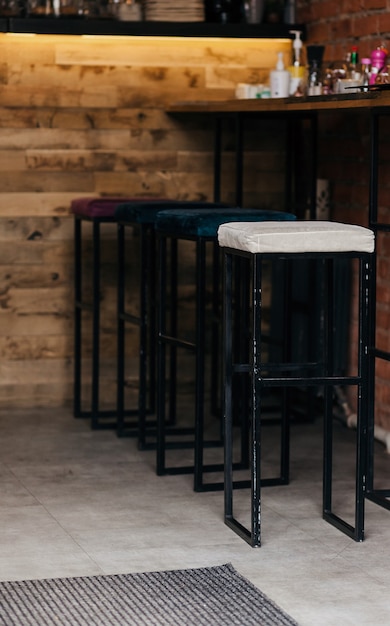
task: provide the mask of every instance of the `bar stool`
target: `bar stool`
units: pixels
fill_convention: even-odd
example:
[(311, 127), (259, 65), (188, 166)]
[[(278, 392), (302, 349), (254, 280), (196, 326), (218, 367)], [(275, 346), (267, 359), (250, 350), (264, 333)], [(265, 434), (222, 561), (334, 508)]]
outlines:
[[(74, 388), (73, 411), (75, 417), (82, 417), (91, 418), (91, 425), (92, 429), (111, 428), (116, 428), (116, 407), (110, 410), (100, 409), (100, 335), (101, 261), (100, 257), (101, 243), (101, 226), (114, 222), (114, 212), (119, 203), (134, 200), (134, 198), (116, 197), (82, 197), (73, 200), (70, 208), (74, 216), (74, 287), (75, 291), (74, 318)], [(87, 410), (82, 408), (82, 346), (84, 334), (83, 313), (87, 311), (92, 314), (91, 330), (92, 334), (91, 399), (90, 406)], [(92, 273), (91, 296), (90, 301), (87, 300), (84, 288), (83, 272), (82, 227), (86, 222), (92, 226)]]
[[(157, 294), (156, 267), (156, 237), (154, 228), (157, 214), (161, 211), (171, 208), (180, 208), (188, 210), (202, 210), (227, 206), (226, 204), (210, 202), (169, 200), (138, 201), (121, 202), (115, 209), (115, 220), (118, 225), (118, 296), (117, 317), (117, 430), (118, 436), (137, 436), (139, 449), (156, 448), (156, 421), (146, 419), (155, 412), (156, 368), (156, 298)], [(125, 421), (125, 391), (126, 387), (125, 362), (125, 327), (127, 323), (139, 328), (138, 398), (136, 411), (138, 416), (137, 423), (129, 427)], [(129, 278), (129, 272), (126, 266), (126, 254), (125, 231), (127, 227), (136, 228), (140, 236), (139, 268), (136, 272), (138, 281), (138, 296), (132, 301), (139, 304), (138, 314), (131, 311), (126, 302), (126, 282)]]
[[(213, 339), (217, 338), (221, 327), (220, 310), (209, 310), (207, 296), (207, 284), (211, 282), (206, 269), (211, 269), (211, 275), (215, 278), (214, 268), (219, 262), (217, 231), (221, 223), (242, 220), (261, 222), (269, 220), (296, 220), (293, 214), (258, 209), (222, 208), (201, 211), (172, 209), (160, 212), (157, 216), (155, 228), (158, 240), (159, 294), (158, 318), (157, 415), (158, 430), (157, 437), (157, 474), (194, 473), (194, 491), (223, 489), (223, 482), (204, 482), (204, 473), (222, 471), (223, 463), (205, 464), (204, 459), (204, 448), (222, 446), (222, 432), (215, 438), (205, 438), (205, 389), (206, 351), (210, 349), (210, 343), (206, 337), (210, 332), (210, 326), (214, 323), (211, 333)], [(170, 361), (170, 372), (167, 378), (166, 365), (166, 349), (181, 349), (187, 354), (193, 354), (195, 363), (193, 375), (195, 388), (193, 401), (194, 411), (193, 420), (187, 421), (188, 433), (192, 433), (191, 439), (173, 439), (171, 435), (178, 435), (180, 431), (172, 432), (166, 425), (168, 420), (176, 423), (178, 414), (176, 375), (183, 368), (175, 359)], [(194, 242), (195, 248), (193, 268), (195, 272), (195, 318), (189, 330), (178, 329), (178, 285), (177, 246), (179, 241)], [(194, 464), (168, 466), (166, 462), (166, 451), (172, 449), (181, 450), (185, 448), (194, 448)], [(213, 346), (212, 353), (220, 370), (220, 349)], [(212, 384), (211, 394), (218, 394), (219, 379)], [(221, 294), (220, 285), (216, 286), (213, 279), (212, 291)], [(167, 253), (167, 243), (172, 246), (171, 253)], [(211, 268), (208, 259), (207, 252), (211, 252)], [(245, 449), (240, 462), (245, 463)], [(220, 419), (218, 431), (222, 431)], [(187, 337), (191, 331), (193, 338)], [(242, 432), (245, 440), (245, 427)], [(171, 436), (168, 442), (167, 435)]]
[[(261, 486), (276, 484), (273, 479), (261, 480), (261, 443), (262, 403), (264, 390), (269, 388), (289, 390), (295, 387), (321, 386), (324, 390), (324, 458), (323, 481), (323, 518), (357, 541), (362, 541), (364, 534), (364, 498), (367, 463), (367, 430), (369, 406), (369, 347), (371, 343), (369, 318), (372, 278), (372, 262), (374, 247), (374, 232), (363, 227), (333, 222), (264, 223), (260, 224), (234, 223), (221, 225), (218, 232), (219, 245), (224, 249), (225, 269), (224, 300), (225, 304), (224, 327), (225, 397), (224, 404), (225, 440), (225, 523), (253, 547), (261, 545)], [(322, 260), (324, 294), (321, 355), (317, 363), (292, 363), (288, 361), (288, 349), (284, 354), (283, 362), (268, 362), (264, 359), (262, 339), (262, 268), (264, 261), (284, 260), (287, 264), (298, 258)], [(333, 445), (332, 412), (333, 388), (337, 385), (356, 387), (358, 419), (356, 449), (354, 527), (333, 511), (332, 498), (333, 467), (332, 462)], [(334, 297), (333, 286), (334, 262), (340, 258), (357, 259), (359, 268), (358, 312), (359, 322), (359, 336), (357, 346), (357, 371), (347, 376), (337, 375), (334, 370)], [(249, 375), (251, 382), (251, 455), (250, 465), (251, 479), (245, 482), (251, 489), (251, 524), (249, 529), (236, 518), (233, 511), (233, 491), (237, 484), (233, 481), (232, 454), (233, 437), (232, 420), (232, 379), (245, 373)], [(237, 256), (250, 260), (250, 280), (251, 334), (249, 340), (249, 359), (245, 363), (233, 359), (232, 352), (232, 340), (235, 332), (242, 333), (246, 331), (233, 326), (234, 303), (232, 299), (232, 265)]]

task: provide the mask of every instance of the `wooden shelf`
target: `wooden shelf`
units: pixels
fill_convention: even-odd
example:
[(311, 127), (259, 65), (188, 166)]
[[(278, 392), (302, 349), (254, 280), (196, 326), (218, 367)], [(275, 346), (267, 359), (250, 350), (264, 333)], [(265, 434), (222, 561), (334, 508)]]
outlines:
[(91, 19), (80, 17), (75, 18), (59, 17), (17, 18), (0, 18), (0, 32), (49, 34), (79, 35), (83, 34), (92, 35), (143, 36), (210, 37), (227, 38), (294, 38), (288, 31), (293, 30), (301, 30), (305, 39), (305, 25), (269, 24), (228, 24), (197, 22), (149, 22), (145, 21), (133, 22), (118, 21), (113, 19)]

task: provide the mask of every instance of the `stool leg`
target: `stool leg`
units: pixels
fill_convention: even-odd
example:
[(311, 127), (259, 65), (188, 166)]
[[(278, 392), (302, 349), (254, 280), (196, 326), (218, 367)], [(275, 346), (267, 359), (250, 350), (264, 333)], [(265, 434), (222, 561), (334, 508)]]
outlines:
[(370, 375), (370, 357), (369, 350), (371, 345), (370, 336), (370, 318), (372, 293), (371, 293), (373, 264), (371, 257), (360, 260), (360, 277), (359, 292), (361, 296), (359, 323), (359, 358), (360, 392), (358, 396), (357, 452), (356, 457), (357, 476), (356, 489), (355, 532), (355, 541), (362, 541), (364, 537), (365, 495), (367, 487), (368, 438), (369, 414), (371, 406), (370, 388), (371, 384)]
[(147, 227), (141, 226), (140, 283), (139, 287), (140, 289), (140, 317), (139, 340), (139, 401), (138, 405), (139, 411), (139, 428), (138, 445), (139, 449), (146, 449), (146, 430), (147, 400), (147, 382), (148, 360), (148, 301), (150, 288), (149, 285), (149, 273), (150, 269), (148, 255), (149, 251)]
[[(250, 401), (251, 429), (250, 452), (251, 474), (250, 482), (246, 481), (233, 482), (233, 427), (232, 384), (233, 374), (235, 370), (233, 344), (233, 284), (232, 276), (233, 260), (231, 254), (225, 253), (224, 304), (224, 342), (223, 354), (225, 385), (224, 389), (224, 522), (253, 547), (259, 547), (261, 543), (261, 407), (262, 398), (261, 363), (261, 261), (259, 257), (252, 259), (251, 326), (251, 335), (249, 361), (249, 367), (242, 364), (238, 365), (237, 373), (250, 373)], [(233, 487), (251, 487), (251, 530), (246, 529), (234, 516), (233, 511)]]
[[(177, 331), (178, 281), (178, 243), (175, 238), (171, 238), (170, 243), (170, 304), (169, 308), (170, 312), (170, 333), (171, 337), (177, 337)], [(172, 344), (169, 349), (169, 423), (172, 424), (176, 422), (177, 398), (177, 348)], [(165, 273), (164, 285), (168, 284)], [(166, 244), (164, 241), (165, 251), (166, 255)], [(166, 264), (166, 260), (164, 256), (164, 264)], [(165, 334), (166, 328), (163, 329)]]
[(252, 347), (251, 354), (251, 372), (252, 394), (251, 402), (252, 410), (251, 441), (251, 466), (252, 470), (251, 483), (251, 498), (252, 508), (251, 531), (251, 542), (252, 547), (259, 547), (261, 544), (261, 410), (262, 396), (261, 369), (262, 354), (261, 347), (261, 337), (262, 321), (261, 317), (262, 309), (262, 260), (260, 255), (255, 255), (253, 262), (253, 284), (252, 305), (253, 309), (252, 330), (253, 341), (251, 343)]
[(232, 362), (232, 276), (232, 256), (226, 252), (225, 256), (223, 297), (224, 305), (224, 309), (223, 313), (224, 319), (223, 326), (224, 330), (223, 337), (224, 390), (223, 399), (224, 431), (224, 515), (225, 523), (230, 526), (230, 523), (233, 519), (233, 426), (232, 403), (232, 377), (233, 373)]
[[(324, 422), (323, 445), (323, 513), (324, 519), (335, 520), (332, 511), (333, 457), (333, 398), (332, 387), (326, 385), (324, 391)], [(333, 302), (331, 295), (333, 292), (333, 278), (330, 266), (331, 260), (323, 261), (324, 270), (323, 315), (324, 315), (323, 326), (323, 342), (322, 349), (323, 353), (324, 369), (323, 375), (332, 376), (334, 359), (333, 348)]]
[(166, 346), (165, 341), (161, 338), (165, 335), (166, 329), (166, 282), (167, 278), (166, 263), (166, 241), (165, 237), (159, 237), (159, 281), (158, 332), (157, 359), (157, 369), (158, 373), (157, 384), (157, 437), (156, 450), (157, 454), (156, 461), (156, 469), (157, 475), (163, 475), (165, 472), (165, 407), (166, 385)]
[[(293, 278), (293, 269), (291, 260), (285, 260), (284, 264), (283, 279), (284, 294), (283, 315), (283, 321), (284, 339), (282, 349), (282, 361), (287, 363), (292, 361), (292, 306), (293, 296), (292, 292)], [(280, 447), (280, 484), (289, 484), (290, 449), (290, 406), (291, 390), (285, 386), (282, 392), (281, 424)]]
[(98, 409), (99, 411), (99, 400), (100, 352), (100, 225), (98, 221), (94, 219), (93, 224), (93, 310), (92, 333), (92, 387), (91, 408), (92, 412), (91, 421), (91, 425), (94, 429), (99, 428)]
[(149, 409), (150, 413), (155, 413), (156, 405), (156, 333), (157, 295), (156, 291), (157, 287), (156, 264), (156, 235), (154, 227), (147, 229), (147, 236), (148, 248), (147, 252), (148, 274), (150, 278), (148, 285), (148, 298), (146, 310), (146, 333), (147, 335), (146, 340), (149, 362)]
[(205, 364), (205, 311), (206, 287), (205, 283), (206, 263), (206, 247), (203, 239), (196, 241), (196, 327), (195, 378), (195, 437), (194, 460), (194, 491), (201, 491), (203, 486), (203, 453), (204, 431), (204, 404), (205, 378), (204, 374)]
[[(233, 335), (234, 339), (233, 352), (235, 362), (244, 363), (249, 363), (250, 310), (251, 306), (249, 300), (251, 296), (250, 289), (250, 266), (247, 259), (240, 257), (235, 257), (233, 264), (233, 297), (236, 303), (234, 317), (234, 324)], [(249, 373), (243, 373), (232, 382), (234, 399), (233, 410), (233, 423), (240, 424), (241, 444), (241, 459), (243, 467), (249, 467), (249, 444), (250, 430), (249, 426), (250, 422), (249, 417), (250, 404), (247, 399), (250, 398), (251, 386)]]
[(74, 333), (74, 400), (73, 409), (74, 417), (82, 417), (81, 402), (81, 349), (82, 313), (81, 309), (82, 279), (82, 265), (81, 260), (82, 252), (81, 248), (82, 234), (82, 227), (81, 220), (75, 217), (74, 222), (74, 288), (75, 292)]
[[(370, 398), (370, 357), (369, 353), (370, 337), (370, 299), (372, 295), (370, 291), (370, 276), (372, 269), (372, 263), (370, 258), (365, 256), (359, 258), (359, 327), (358, 350), (358, 372), (356, 385), (358, 389), (356, 450), (355, 469), (355, 502), (354, 527), (332, 512), (332, 476), (333, 432), (332, 389), (330, 385), (326, 384), (325, 401), (324, 432), (324, 468), (323, 499), (323, 517), (356, 541), (363, 541), (364, 535), (365, 496), (367, 480), (367, 454), (368, 416), (371, 405)], [(331, 335), (333, 328), (332, 314), (333, 310), (333, 302), (329, 303), (328, 310), (327, 335), (324, 340), (328, 351), (326, 355), (326, 372), (327, 376), (332, 376), (333, 359)], [(328, 281), (326, 292), (333, 288), (333, 284)]]
[(217, 242), (213, 242), (213, 259), (212, 266), (213, 270), (212, 279), (212, 303), (211, 348), (211, 389), (215, 390), (211, 398), (211, 413), (216, 416), (221, 415), (221, 408), (220, 404), (221, 400), (219, 392), (221, 388), (220, 371), (219, 359), (221, 339), (220, 328), (221, 315), (220, 308), (221, 297), (220, 276), (221, 255), (220, 248)]
[(125, 244), (125, 226), (122, 224), (118, 224), (117, 239), (118, 263), (117, 286), (117, 310), (118, 314), (117, 321), (117, 431), (119, 436), (121, 436), (125, 427), (124, 418), (125, 407), (124, 406), (124, 390), (125, 382), (124, 369), (125, 365), (124, 361), (125, 349), (125, 324), (123, 315), (124, 313), (125, 270), (125, 254), (124, 250)]

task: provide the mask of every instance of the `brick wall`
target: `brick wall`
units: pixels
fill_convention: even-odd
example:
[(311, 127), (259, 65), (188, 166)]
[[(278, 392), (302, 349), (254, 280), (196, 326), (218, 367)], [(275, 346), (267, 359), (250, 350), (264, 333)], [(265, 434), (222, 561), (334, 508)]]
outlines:
[[(319, 144), (319, 177), (330, 179), (332, 193), (332, 219), (367, 225), (368, 215), (368, 178), (369, 123), (366, 115), (357, 113), (341, 113), (334, 115), (322, 115), (319, 124), (320, 139)], [(325, 45), (324, 62), (343, 59), (353, 44), (358, 46), (360, 58), (368, 56), (375, 47), (382, 44), (390, 48), (390, 18), (386, 0), (320, 0), (316, 1), (298, 0), (298, 21), (307, 24), (307, 43)], [(378, 237), (377, 344), (380, 349), (390, 350), (390, 239), (388, 235)], [(390, 222), (390, 120), (381, 118), (380, 125), (381, 146), (380, 155), (379, 217)], [(375, 422), (390, 431), (390, 365), (385, 362), (378, 362), (376, 370), (376, 397)], [(357, 337), (356, 320), (351, 320), (351, 340)]]
[(297, 21), (307, 25), (308, 43), (326, 44), (325, 59), (342, 59), (353, 44), (358, 45), (361, 58), (367, 56), (375, 46), (388, 41), (390, 30), (390, 17), (387, 0), (333, 0), (297, 0)]

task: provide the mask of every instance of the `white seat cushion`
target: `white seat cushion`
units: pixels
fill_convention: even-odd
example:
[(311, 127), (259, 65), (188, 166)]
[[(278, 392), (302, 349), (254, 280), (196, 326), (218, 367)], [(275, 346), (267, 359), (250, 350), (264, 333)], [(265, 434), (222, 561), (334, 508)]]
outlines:
[(225, 223), (218, 228), (218, 241), (220, 246), (236, 249), (253, 253), (293, 253), (316, 252), (361, 252), (370, 253), (374, 251), (375, 245), (375, 238), (372, 230), (356, 225), (325, 221), (296, 221), (276, 222), (243, 222)]

